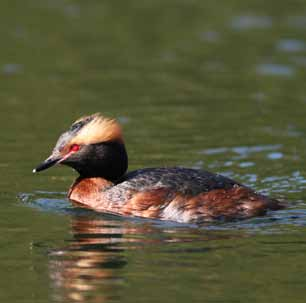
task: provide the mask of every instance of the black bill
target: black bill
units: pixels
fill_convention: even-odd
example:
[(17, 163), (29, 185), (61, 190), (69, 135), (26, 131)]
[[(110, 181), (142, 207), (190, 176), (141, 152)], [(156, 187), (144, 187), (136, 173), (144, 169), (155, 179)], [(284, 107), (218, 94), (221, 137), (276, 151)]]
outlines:
[(53, 166), (59, 162), (60, 162), (61, 158), (56, 157), (52, 157), (52, 156), (50, 157), (40, 164), (34, 169), (33, 168), (33, 173), (35, 173), (49, 168)]

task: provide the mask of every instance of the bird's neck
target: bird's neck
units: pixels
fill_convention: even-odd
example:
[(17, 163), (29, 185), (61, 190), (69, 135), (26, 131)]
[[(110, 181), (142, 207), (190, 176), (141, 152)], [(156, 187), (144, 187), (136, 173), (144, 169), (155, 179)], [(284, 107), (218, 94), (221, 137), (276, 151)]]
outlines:
[(106, 142), (104, 143), (94, 144), (90, 146), (87, 155), (86, 159), (80, 162), (75, 168), (79, 173), (81, 178), (86, 178), (99, 177), (111, 182), (115, 182), (122, 177), (125, 173), (127, 169), (128, 165), (128, 158), (124, 144), (120, 142)]
[(101, 192), (114, 185), (113, 183), (102, 178), (98, 177), (92, 177), (88, 178), (79, 176), (81, 177), (76, 179), (74, 183), (72, 184), (68, 193), (68, 198), (75, 203), (84, 206), (91, 208), (97, 208), (100, 202), (101, 196)]

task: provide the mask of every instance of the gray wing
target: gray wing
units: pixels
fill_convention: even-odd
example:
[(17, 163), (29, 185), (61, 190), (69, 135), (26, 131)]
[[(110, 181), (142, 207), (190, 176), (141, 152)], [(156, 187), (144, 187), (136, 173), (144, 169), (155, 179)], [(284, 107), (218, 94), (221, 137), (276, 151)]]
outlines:
[(134, 191), (142, 191), (151, 190), (157, 188), (168, 188), (185, 195), (196, 195), (202, 192), (207, 192), (216, 189), (224, 189), (231, 188), (235, 185), (241, 185), (237, 182), (221, 175), (212, 173), (202, 170), (175, 167), (173, 168), (149, 168), (132, 171), (125, 175), (123, 179), (119, 181), (115, 187), (118, 189)]

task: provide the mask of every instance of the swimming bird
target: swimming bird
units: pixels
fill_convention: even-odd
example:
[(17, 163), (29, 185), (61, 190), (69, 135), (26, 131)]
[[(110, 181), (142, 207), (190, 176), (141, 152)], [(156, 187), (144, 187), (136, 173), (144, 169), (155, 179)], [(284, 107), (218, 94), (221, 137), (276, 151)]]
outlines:
[(124, 216), (140, 217), (188, 223), (200, 223), (215, 220), (231, 220), (248, 218), (265, 214), (267, 210), (274, 210), (281, 209), (282, 205), (279, 201), (258, 193), (247, 187), (229, 178), (203, 170), (179, 167), (163, 168), (146, 168), (128, 172), (128, 158), (123, 138), (121, 126), (115, 119), (107, 118), (98, 113), (81, 118), (74, 122), (69, 129), (60, 136), (50, 156), (32, 171), (38, 172), (59, 164), (70, 166), (78, 172), (79, 176), (72, 185), (68, 193), (68, 198), (73, 202), (96, 211)]

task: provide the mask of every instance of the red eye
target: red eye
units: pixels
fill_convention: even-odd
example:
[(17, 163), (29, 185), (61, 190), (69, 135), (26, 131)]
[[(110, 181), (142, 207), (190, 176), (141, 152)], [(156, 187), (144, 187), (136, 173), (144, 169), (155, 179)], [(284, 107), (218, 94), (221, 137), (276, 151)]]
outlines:
[(70, 148), (70, 151), (75, 152), (77, 152), (80, 148), (81, 147), (77, 144), (73, 144)]

